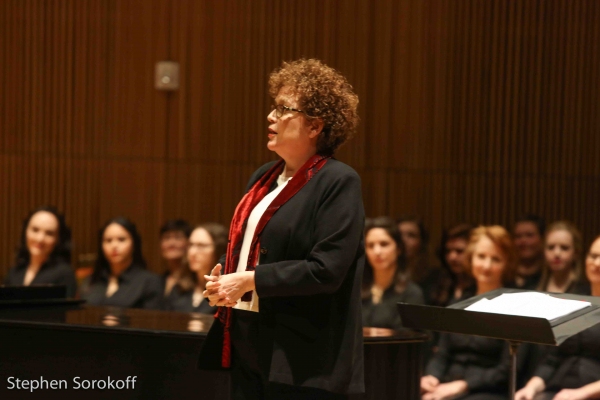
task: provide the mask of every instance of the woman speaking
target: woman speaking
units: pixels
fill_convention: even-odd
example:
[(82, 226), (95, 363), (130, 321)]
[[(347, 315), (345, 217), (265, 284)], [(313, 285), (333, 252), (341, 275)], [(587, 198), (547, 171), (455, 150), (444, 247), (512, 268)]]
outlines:
[(352, 135), (358, 122), (357, 108), (358, 98), (351, 86), (340, 73), (317, 60), (301, 60), (285, 63), (270, 75), (269, 91), (275, 102), (268, 116), (267, 147), (282, 159), (264, 165), (253, 174), (232, 219), (227, 252), (207, 278), (206, 294), (211, 304), (220, 306), (213, 329), (222, 334), (221, 366), (231, 368), (233, 397), (237, 399), (255, 398), (280, 399), (345, 398), (346, 394), (363, 392), (363, 345), (361, 323), (361, 282), (364, 260), (363, 230), (364, 220), (360, 178), (352, 168), (332, 158), (335, 150)]

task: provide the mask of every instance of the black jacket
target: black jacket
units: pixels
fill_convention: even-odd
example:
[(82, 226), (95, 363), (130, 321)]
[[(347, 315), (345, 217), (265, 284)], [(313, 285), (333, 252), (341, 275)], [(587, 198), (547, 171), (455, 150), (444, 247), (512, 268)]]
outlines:
[(466, 380), (470, 392), (476, 392), (501, 393), (507, 391), (510, 363), (507, 342), (500, 340), (475, 336), (450, 333), (441, 333), (438, 350), (427, 365), (425, 375), (433, 375), (442, 382), (449, 382), (457, 380)]
[(368, 327), (376, 327), (394, 329), (398, 330), (402, 328), (402, 322), (397, 307), (398, 302), (413, 304), (425, 304), (423, 293), (420, 287), (410, 280), (403, 292), (399, 293), (394, 289), (394, 285), (390, 286), (383, 294), (380, 303), (374, 304), (371, 298), (363, 299), (362, 304), (362, 316), (363, 326)]
[(578, 388), (599, 380), (600, 380), (600, 324), (598, 324), (568, 339), (558, 347), (552, 347), (547, 353), (545, 359), (536, 371), (535, 375), (541, 377), (546, 383), (546, 387), (550, 390), (559, 390), (565, 388)]
[[(331, 158), (306, 185), (274, 214), (264, 229), (260, 239), (261, 255), (255, 274), (255, 287), (260, 300), (259, 313), (265, 332), (265, 342), (258, 344), (260, 349), (269, 349), (259, 353), (269, 367), (265, 374), (271, 382), (318, 388), (337, 393), (364, 393), (363, 340), (361, 318), (361, 282), (364, 265), (364, 215), (360, 177), (351, 167)], [(275, 163), (271, 162), (258, 169), (250, 179), (247, 190)]]
[[(600, 324), (598, 324), (571, 337), (557, 347), (548, 347), (544, 359), (533, 374), (542, 378), (549, 390), (559, 390), (565, 388), (578, 388), (593, 382), (600, 380)], [(578, 283), (571, 292), (584, 295), (591, 295), (591, 290), (588, 284)]]
[[(508, 390), (508, 383), (510, 367), (509, 349), (506, 341), (476, 336), (451, 333), (440, 333), (438, 345), (438, 350), (429, 361), (425, 370), (425, 375), (433, 375), (442, 382), (449, 382), (457, 380), (465, 380), (468, 385), (469, 392), (504, 393)], [(475, 292), (475, 286), (464, 291), (463, 296), (458, 301), (472, 297)], [(520, 364), (517, 369), (523, 369)]]
[(162, 308), (163, 295), (160, 277), (142, 267), (136, 265), (132, 265), (119, 276), (119, 289), (110, 297), (106, 298), (106, 292), (108, 285), (108, 273), (98, 281), (91, 284), (86, 293), (82, 293), (82, 297), (91, 305), (104, 306), (110, 306), (130, 308), (158, 309)]
[[(67, 288), (67, 297), (72, 297), (76, 294), (77, 284), (73, 269), (68, 263), (62, 262), (58, 262), (53, 264), (45, 263), (38, 272), (31, 283), (31, 285), (46, 284), (50, 284), (65, 285)], [(27, 266), (15, 266), (9, 270), (4, 282), (7, 285), (23, 285), (24, 278), (27, 270)]]

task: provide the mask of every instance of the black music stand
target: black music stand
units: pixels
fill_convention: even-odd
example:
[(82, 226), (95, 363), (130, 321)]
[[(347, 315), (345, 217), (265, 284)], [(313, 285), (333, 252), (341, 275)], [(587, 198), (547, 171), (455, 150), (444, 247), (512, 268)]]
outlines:
[(401, 303), (397, 304), (403, 326), (410, 328), (480, 336), (505, 340), (509, 343), (511, 358), (511, 373), (509, 394), (513, 400), (516, 389), (516, 372), (517, 368), (516, 359), (517, 350), (520, 344), (526, 342), (545, 345), (559, 345), (570, 337), (600, 322), (600, 297), (584, 296), (569, 294), (558, 294), (552, 293), (553, 297), (591, 302), (591, 306), (551, 321), (544, 318), (526, 317), (463, 310), (483, 298), (492, 299), (504, 293), (528, 292), (525, 290), (501, 288), (481, 295), (472, 297), (445, 308)]

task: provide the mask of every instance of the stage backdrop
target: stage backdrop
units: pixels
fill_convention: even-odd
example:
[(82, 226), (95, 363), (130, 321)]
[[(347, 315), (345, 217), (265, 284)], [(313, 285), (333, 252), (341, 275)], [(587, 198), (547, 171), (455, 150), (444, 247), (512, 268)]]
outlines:
[[(151, 269), (159, 272), (158, 227), (166, 218), (183, 217), (193, 222), (216, 221), (227, 224), (253, 169), (274, 158), (266, 148), (266, 117), (271, 101), (266, 93), (267, 74), (285, 60), (313, 56), (340, 70), (354, 86), (360, 97), (361, 126), (356, 138), (339, 151), (338, 158), (354, 167), (362, 177), (367, 215), (419, 213), (437, 238), (443, 226), (461, 221), (508, 224), (519, 214), (532, 210), (552, 220), (566, 217), (580, 226), (588, 243), (600, 230), (600, 50), (600, 2), (561, 0), (493, 1), (396, 0), (380, 1), (348, 0), (176, 0), (0, 0), (0, 277), (11, 264), (23, 218), (30, 209), (49, 202), (64, 210), (73, 229), (75, 263), (96, 252), (97, 229), (107, 218), (125, 214), (139, 225)], [(154, 65), (166, 59), (181, 64), (181, 88), (173, 93), (154, 89)]]

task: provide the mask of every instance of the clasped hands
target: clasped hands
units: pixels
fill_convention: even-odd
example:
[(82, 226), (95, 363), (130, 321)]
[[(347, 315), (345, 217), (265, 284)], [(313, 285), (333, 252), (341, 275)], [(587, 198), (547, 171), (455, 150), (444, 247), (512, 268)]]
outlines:
[(254, 271), (247, 271), (239, 272), (223, 275), (221, 273), (222, 268), (221, 264), (217, 264), (213, 269), (210, 275), (203, 276), (207, 282), (203, 296), (208, 299), (210, 306), (221, 306), (232, 307), (236, 305), (238, 300), (246, 293), (255, 289), (254, 276)]
[(438, 379), (431, 375), (428, 375), (421, 378), (421, 388), (422, 400), (442, 400), (451, 399), (467, 392), (468, 388), (466, 381), (462, 380), (453, 381), (448, 383), (440, 383)]
[[(577, 389), (563, 389), (555, 395), (552, 399), (555, 400), (583, 400), (595, 397), (589, 397), (585, 392), (584, 388), (579, 388)], [(538, 392), (540, 392), (530, 388), (526, 387), (518, 391), (515, 396), (515, 400), (533, 400)]]

